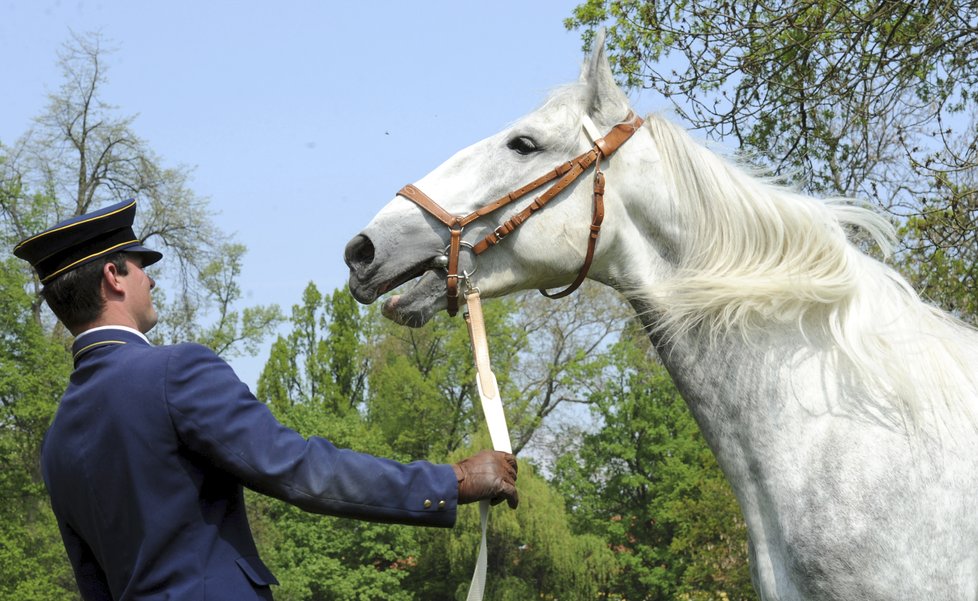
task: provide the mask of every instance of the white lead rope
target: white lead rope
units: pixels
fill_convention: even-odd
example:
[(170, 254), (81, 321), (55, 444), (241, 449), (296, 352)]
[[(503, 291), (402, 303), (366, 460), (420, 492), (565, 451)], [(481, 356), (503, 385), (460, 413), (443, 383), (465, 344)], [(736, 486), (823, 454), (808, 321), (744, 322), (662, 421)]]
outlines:
[[(479, 292), (477, 288), (471, 288), (466, 293), (466, 310), (464, 314), (471, 340), (476, 369), (476, 382), (494, 450), (512, 453), (512, 448), (501, 400), (496, 380), (490, 366), (488, 346)], [(484, 592), (487, 566), (487, 527), (490, 504), (488, 500), (482, 500), (480, 504), (481, 538), (478, 558), (466, 600), (471, 601), (482, 601)]]

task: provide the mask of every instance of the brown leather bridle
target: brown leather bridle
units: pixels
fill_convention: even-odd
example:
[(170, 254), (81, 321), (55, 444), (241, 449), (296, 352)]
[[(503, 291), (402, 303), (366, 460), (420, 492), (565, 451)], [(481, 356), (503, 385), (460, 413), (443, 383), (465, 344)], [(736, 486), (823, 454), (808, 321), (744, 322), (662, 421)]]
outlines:
[(623, 121), (614, 126), (610, 132), (603, 137), (593, 141), (593, 146), (587, 151), (565, 163), (558, 166), (546, 174), (465, 216), (452, 215), (414, 185), (408, 184), (397, 193), (412, 201), (448, 227), (450, 232), (450, 242), (448, 248), (447, 283), (447, 309), (450, 317), (458, 313), (458, 269), (462, 230), (468, 224), (503, 207), (551, 181), (558, 180), (521, 211), (499, 226), (475, 245), (469, 245), (474, 254), (478, 255), (498, 243), (565, 189), (589, 168), (594, 165), (592, 220), (585, 259), (576, 279), (564, 290), (551, 294), (541, 288), (540, 293), (549, 298), (561, 298), (575, 291), (585, 279), (591, 264), (604, 215), (604, 175), (600, 168), (600, 159), (611, 155), (635, 133), (644, 120), (630, 111)]

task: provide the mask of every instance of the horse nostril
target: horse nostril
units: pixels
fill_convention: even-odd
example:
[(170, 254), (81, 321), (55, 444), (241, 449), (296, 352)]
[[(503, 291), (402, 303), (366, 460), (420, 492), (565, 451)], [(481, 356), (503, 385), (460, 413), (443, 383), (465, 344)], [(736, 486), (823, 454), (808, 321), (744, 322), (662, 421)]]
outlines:
[(352, 270), (372, 263), (375, 255), (375, 249), (373, 243), (366, 236), (359, 234), (352, 239), (346, 246), (344, 254), (346, 263)]

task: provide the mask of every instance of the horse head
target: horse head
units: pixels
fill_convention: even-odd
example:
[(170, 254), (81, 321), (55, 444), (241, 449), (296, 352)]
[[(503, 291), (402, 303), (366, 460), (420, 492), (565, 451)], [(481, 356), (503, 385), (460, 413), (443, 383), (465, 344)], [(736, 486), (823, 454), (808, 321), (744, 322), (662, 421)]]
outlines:
[[(559, 173), (538, 188), (517, 198), (512, 194), (543, 175), (566, 167), (570, 159), (584, 155), (599, 141), (620, 134), (615, 128), (631, 116), (628, 100), (615, 82), (603, 49), (603, 35), (590, 58), (583, 65), (579, 81), (556, 90), (539, 109), (492, 136), (463, 149), (392, 199), (346, 247), (345, 258), (350, 270), (350, 288), (357, 301), (370, 304), (381, 295), (414, 280), (410, 287), (384, 304), (384, 314), (400, 324), (422, 326), (439, 310), (447, 307), (453, 314), (453, 284), (476, 285), (484, 297), (500, 296), (523, 289), (565, 286), (590, 269), (589, 277), (608, 283), (620, 283), (627, 278), (620, 256), (648, 257), (649, 252), (624, 253), (617, 248), (618, 261), (607, 260), (612, 248), (643, 238), (621, 235), (627, 224), (624, 180), (634, 169), (636, 161), (649, 162), (649, 152), (615, 152), (606, 148), (579, 176), (545, 198), (546, 206), (537, 211), (529, 205), (547, 195), (547, 188), (566, 176)], [(602, 169), (607, 179), (605, 224), (593, 249), (587, 247), (595, 216), (594, 180)], [(457, 231), (455, 254), (457, 265), (452, 265), (452, 228)], [(628, 141), (628, 146), (651, 145), (651, 141)], [(498, 210), (481, 215), (485, 207), (498, 204)], [(629, 136), (642, 120), (632, 119)], [(504, 224), (520, 221), (511, 231)], [(520, 214), (534, 213), (524, 223)]]

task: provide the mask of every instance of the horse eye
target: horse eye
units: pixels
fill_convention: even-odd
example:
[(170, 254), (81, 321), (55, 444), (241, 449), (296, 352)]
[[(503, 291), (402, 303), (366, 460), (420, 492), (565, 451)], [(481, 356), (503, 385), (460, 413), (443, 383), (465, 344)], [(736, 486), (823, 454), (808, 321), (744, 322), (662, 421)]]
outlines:
[(525, 136), (520, 136), (509, 141), (507, 147), (521, 155), (528, 155), (541, 150), (533, 139)]

